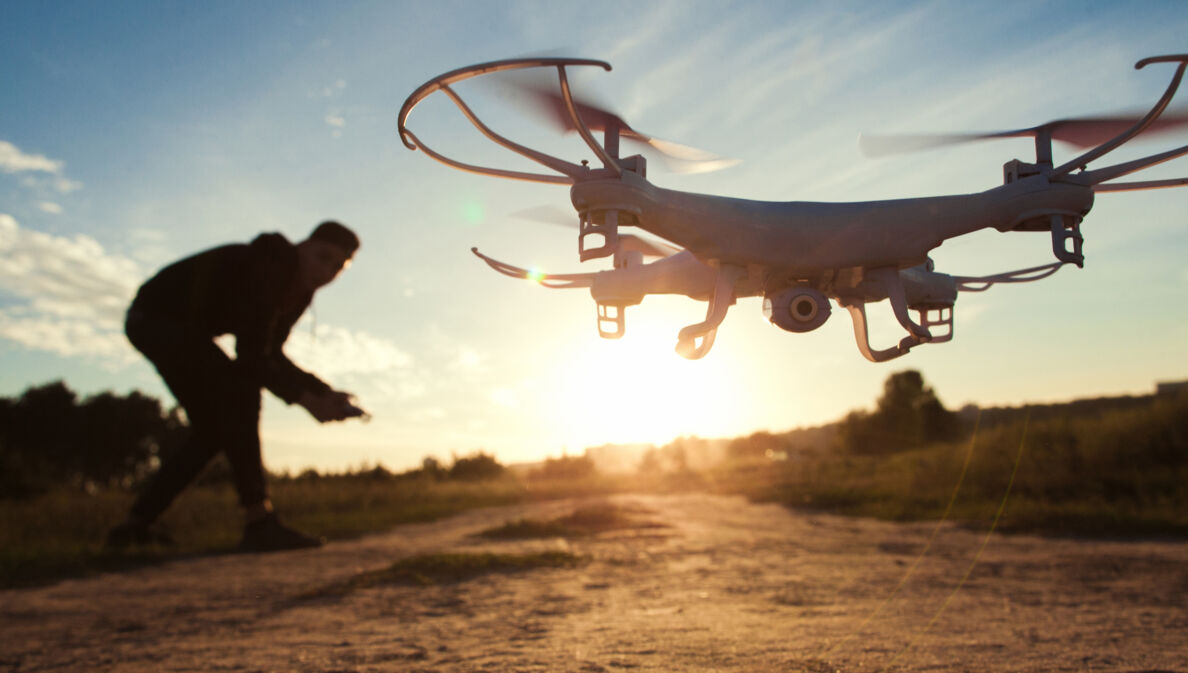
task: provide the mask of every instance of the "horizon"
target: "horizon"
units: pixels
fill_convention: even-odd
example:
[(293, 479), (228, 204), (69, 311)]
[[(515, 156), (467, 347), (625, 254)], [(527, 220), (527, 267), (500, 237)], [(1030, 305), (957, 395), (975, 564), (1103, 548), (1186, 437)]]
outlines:
[[(297, 241), (323, 219), (339, 219), (364, 241), (352, 268), (319, 295), (285, 348), (294, 362), (358, 397), (374, 420), (323, 425), (266, 394), (260, 429), (269, 470), (336, 469), (372, 461), (399, 470), (435, 457), (486, 451), (505, 463), (528, 462), (608, 444), (665, 444), (678, 437), (726, 438), (826, 424), (873, 403), (890, 373), (918, 369), (948, 408), (1152, 393), (1157, 383), (1188, 380), (1188, 245), (1182, 189), (1100, 195), (1084, 224), (1086, 265), (1024, 287), (999, 287), (957, 300), (954, 339), (876, 366), (857, 353), (848, 316), (837, 315), (814, 333), (790, 334), (765, 323), (756, 299), (738, 300), (704, 361), (686, 362), (673, 352), (677, 330), (704, 315), (704, 303), (657, 296), (630, 310), (623, 340), (599, 340), (589, 294), (554, 291), (497, 276), (469, 253), (470, 246), (517, 265), (560, 273), (604, 267), (577, 263), (572, 230), (540, 226), (521, 215), (532, 207), (569, 207), (563, 190), (464, 174), (404, 148), (395, 131), (399, 105), (421, 82), (467, 64), (547, 52), (607, 60), (614, 71), (574, 73), (574, 90), (605, 103), (642, 131), (742, 161), (729, 169), (695, 176), (649, 171), (661, 187), (763, 200), (859, 201), (981, 191), (1000, 183), (1003, 162), (1032, 153), (1030, 140), (1008, 139), (878, 160), (859, 155), (857, 134), (1022, 128), (1058, 118), (1145, 108), (1167, 87), (1169, 66), (1132, 67), (1142, 57), (1183, 51), (1188, 18), (1176, 3), (1145, 3), (1142, 11), (1106, 4), (1013, 2), (986, 8), (934, 2), (789, 7), (783, 3), (749, 2), (689, 10), (685, 3), (557, 7), (526, 1), (487, 6), (465, 3), (365, 5), (20, 4), (6, 9), (0, 157), (0, 397), (59, 379), (79, 393), (143, 391), (172, 407), (172, 396), (122, 334), (122, 314), (137, 286), (166, 264), (207, 248), (276, 230)], [(978, 232), (933, 250), (938, 270), (956, 274), (994, 273), (1049, 261), (1047, 236)], [(463, 160), (515, 168), (456, 113), (434, 117), (426, 103), (409, 124), (427, 143)], [(458, 90), (494, 129), (530, 146), (539, 130), (478, 87)], [(899, 338), (885, 302), (871, 306), (873, 342)], [(1129, 145), (1122, 155), (1139, 156), (1185, 143), (1183, 132)], [(1143, 180), (1183, 175), (1183, 159), (1145, 172)]]

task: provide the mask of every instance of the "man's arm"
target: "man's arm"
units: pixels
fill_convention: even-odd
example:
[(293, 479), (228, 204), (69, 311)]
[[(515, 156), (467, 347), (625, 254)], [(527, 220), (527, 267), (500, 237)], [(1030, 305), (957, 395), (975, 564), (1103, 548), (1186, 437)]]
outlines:
[(288, 404), (298, 402), (304, 393), (325, 394), (331, 388), (318, 378), (296, 366), (284, 355), (283, 346), (293, 326), (308, 304), (309, 296), (290, 296), (297, 262), (295, 248), (279, 234), (265, 234), (254, 240), (240, 259), (236, 273), (241, 291), (235, 299), (238, 311), (236, 338), (237, 361), (245, 375), (258, 385), (266, 388)]

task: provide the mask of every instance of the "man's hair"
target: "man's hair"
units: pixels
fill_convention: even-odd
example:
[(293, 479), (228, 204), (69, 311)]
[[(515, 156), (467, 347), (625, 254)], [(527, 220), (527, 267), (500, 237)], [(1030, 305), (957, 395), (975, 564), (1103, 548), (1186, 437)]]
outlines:
[(345, 250), (348, 254), (353, 255), (360, 245), (359, 239), (355, 233), (337, 221), (329, 220), (319, 224), (309, 236), (310, 240), (318, 240), (328, 242)]

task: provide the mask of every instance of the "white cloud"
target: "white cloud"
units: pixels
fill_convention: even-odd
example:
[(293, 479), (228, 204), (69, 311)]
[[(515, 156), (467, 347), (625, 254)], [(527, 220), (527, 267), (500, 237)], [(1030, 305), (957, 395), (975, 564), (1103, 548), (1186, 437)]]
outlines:
[(50, 159), (42, 155), (26, 154), (16, 146), (8, 142), (0, 140), (0, 171), (8, 173), (35, 172), (43, 172), (55, 174), (60, 174), (63, 167), (63, 162)]
[(60, 214), (64, 211), (61, 205), (53, 202), (47, 202), (43, 201), (36, 204), (38, 209), (45, 213), (54, 214)]
[(125, 237), (129, 250), (129, 254), (138, 261), (151, 265), (159, 265), (176, 256), (167, 243), (168, 237), (166, 232), (162, 230), (144, 227), (138, 227), (127, 230)]
[(29, 317), (10, 314), (0, 309), (0, 339), (7, 339), (32, 350), (49, 352), (68, 357), (89, 357), (102, 358), (110, 365), (126, 365), (136, 359), (132, 349), (121, 331), (107, 328), (91, 322), (67, 317), (61, 318), (43, 315)]
[(285, 346), (285, 353), (296, 364), (322, 378), (335, 388), (346, 389), (359, 394), (366, 404), (374, 404), (379, 398), (406, 400), (424, 396), (428, 389), (423, 372), (414, 367), (414, 358), (390, 340), (362, 331), (353, 331), (341, 327), (319, 324), (312, 333), (309, 318), (296, 324)]
[(10, 215), (0, 213), (0, 296), (10, 301), (0, 316), (0, 336), (35, 350), (48, 351), (67, 356), (110, 356), (125, 358), (132, 354), (122, 333), (123, 314), (138, 284), (141, 274), (136, 264), (127, 258), (106, 252), (98, 242), (86, 235), (56, 236), (24, 228)]
[(325, 123), (329, 126), (336, 128), (341, 128), (346, 126), (346, 119), (337, 113), (330, 113), (325, 118)]
[[(68, 178), (63, 174), (64, 162), (36, 154), (28, 154), (9, 142), (0, 140), (0, 172), (11, 174), (24, 174), (20, 181), (23, 186), (34, 189), (50, 188), (62, 194), (66, 194), (82, 188), (82, 183)], [(49, 178), (36, 176), (43, 173), (48, 174)], [(45, 204), (38, 204), (44, 209)]]
[(65, 194), (78, 190), (83, 186), (82, 183), (74, 180), (59, 176), (53, 181), (53, 187), (59, 192)]

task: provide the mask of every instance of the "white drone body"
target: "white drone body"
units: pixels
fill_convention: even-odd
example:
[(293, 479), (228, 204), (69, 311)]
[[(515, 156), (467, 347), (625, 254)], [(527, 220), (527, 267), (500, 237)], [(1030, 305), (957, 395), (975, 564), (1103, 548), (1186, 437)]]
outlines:
[[(579, 218), (579, 260), (612, 257), (614, 269), (590, 273), (542, 274), (506, 264), (472, 250), (496, 271), (556, 288), (588, 288), (597, 305), (599, 335), (610, 339), (624, 336), (626, 307), (638, 304), (649, 294), (675, 294), (709, 302), (705, 321), (680, 329), (676, 351), (693, 360), (707, 354), (729, 307), (740, 297), (763, 296), (764, 313), (775, 326), (796, 333), (819, 328), (831, 314), (831, 300), (849, 310), (859, 351), (874, 363), (896, 358), (920, 344), (947, 342), (953, 337), (953, 306), (960, 291), (982, 291), (997, 283), (1034, 281), (1054, 273), (1065, 264), (1083, 265), (1081, 222), (1093, 205), (1095, 193), (1188, 185), (1188, 179), (1106, 184), (1106, 182), (1188, 153), (1188, 146), (1113, 166), (1086, 171), (1086, 166), (1157, 123), (1168, 126), (1188, 119), (1158, 120), (1177, 89), (1188, 62), (1188, 54), (1144, 59), (1135, 68), (1158, 62), (1179, 63), (1171, 83), (1157, 104), (1141, 119), (1064, 120), (1018, 131), (962, 136), (863, 139), (869, 151), (1010, 136), (1035, 136), (1036, 162), (1010, 161), (1004, 168), (1004, 184), (980, 193), (897, 200), (842, 203), (756, 201), (664, 189), (647, 181), (644, 156), (619, 157), (620, 137), (656, 145), (660, 142), (633, 130), (617, 116), (573, 99), (565, 67), (591, 65), (611, 70), (605, 62), (563, 58), (520, 59), (492, 62), (452, 71), (423, 84), (403, 103), (398, 129), (405, 144), (455, 168), (497, 177), (571, 185), (570, 198)], [(462, 101), (450, 84), (487, 73), (535, 67), (556, 68), (560, 94), (544, 95), (557, 109), (565, 126), (579, 133), (601, 163), (600, 169), (570, 162), (524, 147), (490, 130)], [(406, 127), (409, 114), (421, 100), (438, 90), (446, 94), (487, 138), (554, 171), (556, 175), (518, 172), (463, 164), (432, 151)], [(1049, 231), (1057, 262), (982, 278), (936, 273), (927, 254), (947, 239), (989, 228), (1001, 231)], [(869, 344), (865, 304), (887, 300), (906, 335), (896, 344), (878, 350)], [(1083, 154), (1057, 167), (1052, 162), (1051, 142), (1074, 130), (1079, 136), (1109, 134)], [(671, 242), (672, 246), (649, 242), (624, 230), (631, 226)], [(592, 130), (603, 130), (603, 143), (597, 142)]]

